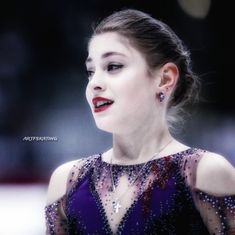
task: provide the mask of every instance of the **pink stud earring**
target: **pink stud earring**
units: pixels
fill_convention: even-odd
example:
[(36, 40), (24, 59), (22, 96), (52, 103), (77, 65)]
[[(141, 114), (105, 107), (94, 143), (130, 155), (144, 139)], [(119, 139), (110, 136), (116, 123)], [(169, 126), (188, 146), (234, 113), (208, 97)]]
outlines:
[(160, 92), (158, 96), (159, 96), (159, 101), (162, 102), (163, 102), (163, 101), (165, 98), (165, 96), (163, 92)]

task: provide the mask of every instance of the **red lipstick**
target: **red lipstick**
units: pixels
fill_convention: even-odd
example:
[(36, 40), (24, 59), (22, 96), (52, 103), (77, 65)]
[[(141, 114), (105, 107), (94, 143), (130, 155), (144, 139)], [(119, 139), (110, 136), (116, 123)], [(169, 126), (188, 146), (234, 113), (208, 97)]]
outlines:
[(102, 97), (96, 97), (92, 99), (92, 102), (94, 106), (94, 112), (100, 112), (105, 110), (109, 108), (114, 102), (115, 101)]

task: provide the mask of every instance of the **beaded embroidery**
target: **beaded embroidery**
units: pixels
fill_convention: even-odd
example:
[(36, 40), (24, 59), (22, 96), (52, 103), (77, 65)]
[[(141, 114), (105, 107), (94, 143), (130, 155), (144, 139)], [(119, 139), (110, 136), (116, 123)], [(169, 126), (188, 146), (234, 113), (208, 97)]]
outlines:
[[(48, 235), (101, 234), (136, 234), (173, 234), (199, 235), (210, 234), (223, 235), (230, 234), (234, 234), (235, 224), (235, 196), (216, 197), (194, 189), (196, 168), (199, 161), (205, 151), (196, 148), (192, 148), (172, 155), (149, 161), (146, 165), (146, 170), (139, 178), (134, 187), (124, 199), (124, 207), (120, 209), (120, 217), (116, 217), (116, 215), (108, 205), (112, 198), (111, 191), (112, 184), (110, 176), (109, 163), (104, 162), (101, 155), (95, 155), (78, 161), (74, 166), (69, 177), (68, 182), (67, 193), (59, 200), (45, 208)], [(120, 181), (125, 182), (128, 188), (128, 184), (143, 165), (141, 164), (124, 166), (113, 164), (113, 177), (115, 186), (118, 188)]]

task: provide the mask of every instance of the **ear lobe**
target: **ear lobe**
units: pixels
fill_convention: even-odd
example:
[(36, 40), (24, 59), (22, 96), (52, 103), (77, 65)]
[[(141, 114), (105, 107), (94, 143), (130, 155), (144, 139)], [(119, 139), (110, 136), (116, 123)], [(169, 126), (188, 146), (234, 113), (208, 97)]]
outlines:
[(169, 62), (170, 63), (166, 63), (161, 69), (161, 81), (159, 85), (159, 88), (166, 89), (170, 89), (172, 90), (175, 86), (177, 82), (179, 75), (179, 71), (177, 66), (173, 63)]

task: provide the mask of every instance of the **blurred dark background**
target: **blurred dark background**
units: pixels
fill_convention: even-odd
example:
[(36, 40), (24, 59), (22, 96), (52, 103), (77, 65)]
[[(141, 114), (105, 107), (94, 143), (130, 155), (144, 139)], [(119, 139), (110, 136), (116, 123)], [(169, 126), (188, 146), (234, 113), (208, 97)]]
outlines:
[[(35, 183), (40, 182), (47, 183), (54, 168), (64, 162), (104, 151), (111, 145), (111, 136), (101, 131), (96, 128), (85, 99), (85, 89), (87, 81), (84, 64), (86, 57), (86, 43), (91, 33), (91, 25), (114, 11), (126, 8), (135, 8), (146, 12), (170, 25), (190, 49), (192, 54), (194, 70), (200, 75), (202, 82), (202, 101), (191, 111), (191, 116), (185, 123), (185, 127), (182, 132), (176, 133), (177, 137), (187, 144), (223, 154), (227, 159), (235, 165), (234, 143), (235, 139), (235, 92), (233, 84), (234, 76), (233, 72), (235, 47), (234, 42), (234, 15), (231, 1), (187, 0), (183, 1), (165, 0), (144, 1), (139, 0), (111, 1), (102, 0), (98, 1), (90, 0), (85, 1), (47, 0), (33, 1), (25, 0), (17, 1), (9, 0), (0, 2), (0, 183)], [(31, 140), (26, 137), (51, 137), (56, 139), (48, 141)]]

